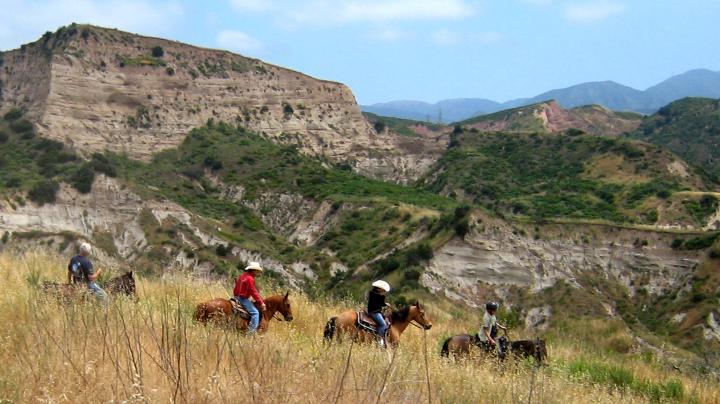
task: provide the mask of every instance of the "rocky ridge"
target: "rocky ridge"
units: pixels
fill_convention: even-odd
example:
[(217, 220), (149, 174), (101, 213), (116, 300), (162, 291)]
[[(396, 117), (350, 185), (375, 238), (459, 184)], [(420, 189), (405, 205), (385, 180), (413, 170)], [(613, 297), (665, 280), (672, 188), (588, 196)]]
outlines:
[(303, 152), (335, 162), (347, 162), (363, 174), (402, 182), (416, 178), (430, 166), (445, 145), (425, 139), (409, 139), (390, 132), (377, 134), (362, 115), (350, 89), (342, 84), (318, 79), (287, 69), (224, 51), (201, 48), (172, 41), (135, 35), (120, 31), (90, 26), (74, 25), (44, 36), (38, 41), (0, 55), (3, 65), (0, 71), (0, 113), (16, 106), (25, 109), (41, 135), (62, 141), (83, 153), (111, 151), (146, 160), (159, 150), (177, 146), (191, 129), (212, 120), (237, 124), (266, 135), (275, 141), (296, 144)]

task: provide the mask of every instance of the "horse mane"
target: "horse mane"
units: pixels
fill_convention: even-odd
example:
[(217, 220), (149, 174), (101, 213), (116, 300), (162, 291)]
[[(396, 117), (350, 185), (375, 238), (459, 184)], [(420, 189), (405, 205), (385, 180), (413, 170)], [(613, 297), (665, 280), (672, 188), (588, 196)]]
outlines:
[(420, 307), (418, 302), (415, 302), (398, 310), (393, 310), (393, 311), (391, 315), (391, 321), (394, 322), (402, 322), (406, 321), (410, 313), (410, 309), (412, 306), (416, 306)]

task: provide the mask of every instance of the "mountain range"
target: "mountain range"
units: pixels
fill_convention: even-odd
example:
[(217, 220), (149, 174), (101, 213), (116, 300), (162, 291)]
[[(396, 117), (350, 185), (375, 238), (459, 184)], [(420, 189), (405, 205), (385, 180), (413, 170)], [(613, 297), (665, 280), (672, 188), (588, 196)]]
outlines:
[(637, 112), (645, 114), (651, 114), (669, 103), (685, 97), (697, 97), (720, 98), (720, 72), (703, 69), (696, 69), (672, 77), (643, 91), (611, 81), (588, 82), (561, 89), (551, 90), (533, 97), (516, 99), (502, 103), (487, 99), (477, 98), (463, 98), (443, 100), (436, 103), (428, 103), (420, 101), (400, 100), (361, 106), (362, 111), (380, 115), (425, 121), (440, 122), (455, 122), (511, 108), (534, 104), (549, 100), (556, 100), (562, 107), (567, 108), (596, 104), (612, 110)]

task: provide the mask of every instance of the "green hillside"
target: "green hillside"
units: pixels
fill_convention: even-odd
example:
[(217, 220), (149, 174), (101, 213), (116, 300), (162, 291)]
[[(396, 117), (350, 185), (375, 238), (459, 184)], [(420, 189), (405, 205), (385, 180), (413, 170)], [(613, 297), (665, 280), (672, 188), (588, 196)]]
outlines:
[(438, 162), (433, 172), (423, 180), (425, 189), (450, 196), (466, 202), (478, 204), (499, 212), (541, 219), (548, 218), (600, 219), (620, 223), (635, 223), (654, 224), (658, 219), (658, 206), (669, 204), (674, 192), (704, 187), (697, 177), (685, 177), (672, 173), (667, 166), (676, 159), (671, 154), (655, 146), (640, 142), (584, 135), (572, 130), (561, 134), (522, 134), (461, 132), (454, 135), (447, 152)]
[(660, 109), (656, 114), (646, 117), (637, 131), (632, 134), (633, 138), (641, 139), (667, 148), (701, 170), (705, 176), (717, 183), (720, 179), (720, 100), (704, 98), (686, 98), (670, 104)]
[(363, 114), (366, 118), (374, 127), (376, 131), (380, 133), (388, 129), (392, 130), (401, 135), (411, 137), (418, 137), (418, 132), (412, 128), (414, 127), (424, 127), (434, 131), (438, 131), (445, 127), (441, 124), (436, 124), (400, 118), (383, 116), (368, 112), (363, 112)]

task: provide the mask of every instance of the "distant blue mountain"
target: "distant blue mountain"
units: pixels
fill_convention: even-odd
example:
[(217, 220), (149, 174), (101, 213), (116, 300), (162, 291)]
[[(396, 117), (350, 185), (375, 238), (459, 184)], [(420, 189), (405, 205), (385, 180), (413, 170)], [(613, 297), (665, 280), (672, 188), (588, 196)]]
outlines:
[(530, 98), (523, 98), (501, 103), (486, 99), (476, 98), (449, 99), (432, 104), (418, 101), (393, 101), (371, 105), (361, 106), (362, 110), (380, 115), (425, 121), (450, 123), (464, 120), (475, 116), (488, 114), (502, 110), (533, 104), (553, 99), (566, 109), (584, 105), (597, 104), (613, 110), (638, 112), (648, 114), (653, 113), (663, 106), (684, 97), (697, 97), (720, 98), (720, 72), (703, 69), (696, 69), (670, 78), (643, 91), (610, 81), (584, 83), (561, 89), (552, 90)]

